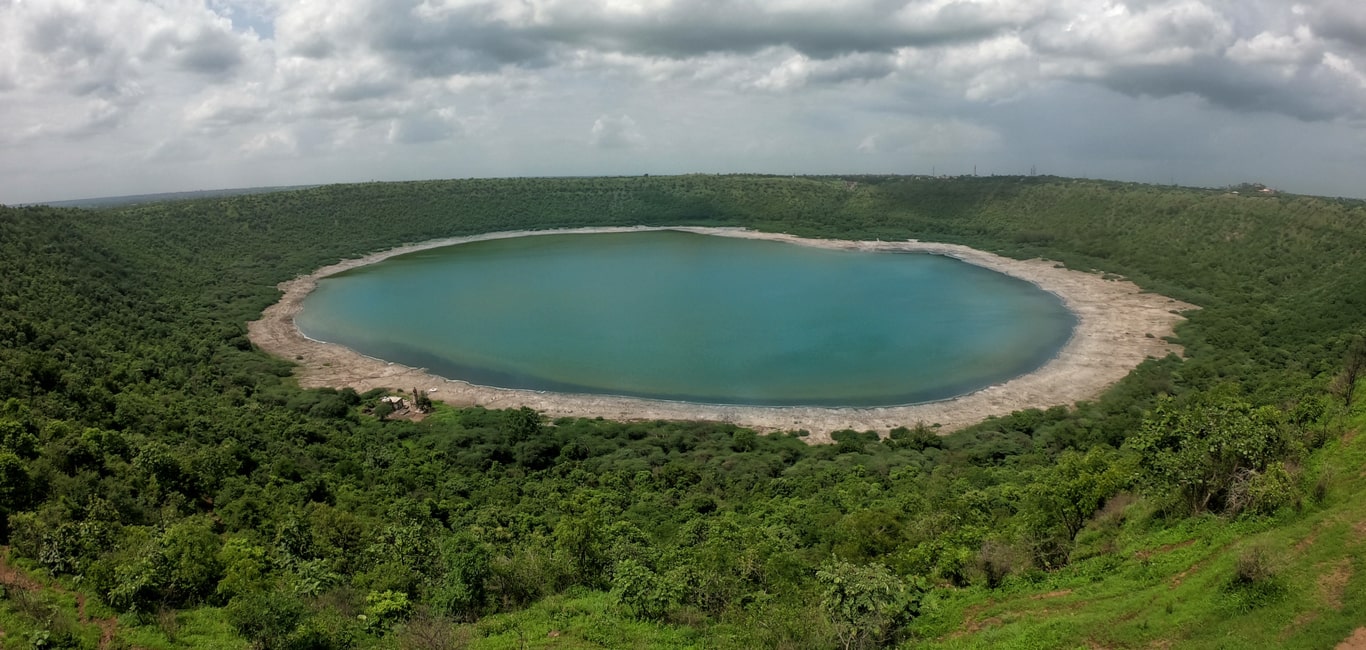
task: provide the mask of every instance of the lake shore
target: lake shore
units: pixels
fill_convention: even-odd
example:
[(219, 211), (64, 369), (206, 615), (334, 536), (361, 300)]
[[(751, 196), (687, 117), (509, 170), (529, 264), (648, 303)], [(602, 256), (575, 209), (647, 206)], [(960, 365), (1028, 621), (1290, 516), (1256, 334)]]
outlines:
[[(807, 429), (810, 442), (830, 441), (829, 433), (844, 429), (887, 431), (898, 426), (937, 425), (941, 433), (1025, 408), (1046, 408), (1094, 398), (1146, 359), (1183, 351), (1164, 340), (1193, 305), (1144, 291), (1130, 282), (1099, 274), (1068, 270), (1051, 261), (1011, 259), (959, 245), (915, 241), (874, 241), (820, 240), (734, 228), (692, 227), (608, 227), (565, 230), (513, 231), (427, 241), (343, 261), (278, 285), (284, 296), (248, 326), (250, 339), (259, 349), (299, 364), (294, 373), (302, 387), (352, 387), (361, 392), (379, 387), (408, 391), (416, 389), (450, 405), (495, 408), (531, 407), (551, 417), (601, 417), (620, 420), (704, 420), (729, 422), (763, 431)], [(862, 408), (772, 407), (700, 404), (589, 394), (570, 394), (487, 387), (435, 376), (425, 371), (362, 355), (342, 346), (308, 339), (295, 328), (294, 319), (320, 278), (406, 253), (483, 240), (539, 235), (637, 232), (650, 230), (674, 230), (711, 235), (780, 241), (798, 245), (858, 251), (915, 252), (943, 255), (1029, 281), (1059, 297), (1078, 320), (1072, 337), (1053, 359), (1032, 373), (949, 400), (912, 405)]]

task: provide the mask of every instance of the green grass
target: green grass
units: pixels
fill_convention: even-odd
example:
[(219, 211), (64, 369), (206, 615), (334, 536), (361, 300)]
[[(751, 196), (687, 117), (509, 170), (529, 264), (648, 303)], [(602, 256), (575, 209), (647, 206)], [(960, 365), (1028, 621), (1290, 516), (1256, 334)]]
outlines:
[(51, 588), (29, 589), (15, 585), (5, 585), (0, 591), (0, 629), (4, 634), (0, 638), (0, 648), (29, 648), (55, 646), (61, 647), (96, 648), (102, 631), (95, 623), (81, 620), (76, 594)]
[(552, 597), (527, 610), (513, 614), (490, 617), (479, 622), (475, 627), (476, 638), (471, 645), (472, 649), (498, 650), (520, 648), (585, 648), (642, 647), (700, 648), (709, 646), (695, 629), (679, 628), (627, 619), (621, 616), (610, 594), (598, 591), (577, 597)]
[(238, 636), (228, 623), (222, 610), (218, 608), (204, 607), (196, 609), (169, 613), (159, 620), (157, 616), (147, 616), (144, 621), (132, 616), (122, 617), (117, 638), (133, 647), (149, 650), (194, 649), (217, 650), (245, 650), (250, 645)]
[(410, 648), (423, 647), (422, 641), (437, 637), (455, 641), (451, 646), (479, 650), (493, 650), (549, 648), (564, 650), (610, 648), (661, 648), (696, 649), (721, 647), (716, 636), (695, 629), (634, 620), (624, 614), (610, 593), (581, 591), (573, 594), (562, 594), (543, 599), (527, 609), (513, 613), (489, 616), (473, 624), (449, 626), (436, 635), (420, 621), (409, 622), (410, 629), (401, 626), (375, 645), (384, 648)]
[[(1115, 537), (1116, 551), (1031, 580), (1020, 578), (996, 591), (974, 588), (951, 592), (914, 625), (920, 644), (932, 648), (1125, 648), (1148, 647), (1213, 648), (1332, 648), (1366, 620), (1366, 470), (1366, 412), (1359, 412), (1345, 424), (1345, 434), (1318, 452), (1304, 470), (1305, 480), (1312, 483), (1326, 474), (1328, 488), (1322, 501), (1275, 517), (1232, 522), (1216, 517), (1195, 518), (1148, 532), (1153, 525), (1139, 503), (1129, 509), (1132, 515)], [(1260, 548), (1274, 577), (1251, 587), (1232, 585), (1238, 559)]]

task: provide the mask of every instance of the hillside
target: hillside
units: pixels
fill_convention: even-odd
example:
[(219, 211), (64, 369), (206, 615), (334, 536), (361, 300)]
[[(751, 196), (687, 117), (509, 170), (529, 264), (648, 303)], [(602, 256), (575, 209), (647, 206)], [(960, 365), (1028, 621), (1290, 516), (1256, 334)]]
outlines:
[[(1224, 647), (1274, 643), (1288, 647), (1330, 647), (1366, 620), (1362, 599), (1363, 449), (1360, 375), (1366, 363), (1366, 203), (1040, 177), (973, 178), (686, 176), (663, 178), (514, 179), (362, 184), (90, 210), (0, 207), (0, 535), (9, 549), (1, 566), (0, 645), (7, 647), (874, 647), (925, 644), (937, 647)], [(739, 226), (818, 237), (937, 240), (1125, 276), (1147, 289), (1201, 306), (1177, 332), (1188, 358), (1150, 360), (1096, 402), (996, 418), (943, 438), (923, 429), (835, 434), (836, 445), (807, 446), (799, 433), (764, 435), (721, 424), (542, 418), (531, 410), (438, 409), (421, 422), (376, 418), (381, 391), (301, 390), (290, 380), (290, 365), (253, 349), (244, 326), (279, 296), (276, 284), (329, 263), (408, 242), (499, 230), (635, 224)]]

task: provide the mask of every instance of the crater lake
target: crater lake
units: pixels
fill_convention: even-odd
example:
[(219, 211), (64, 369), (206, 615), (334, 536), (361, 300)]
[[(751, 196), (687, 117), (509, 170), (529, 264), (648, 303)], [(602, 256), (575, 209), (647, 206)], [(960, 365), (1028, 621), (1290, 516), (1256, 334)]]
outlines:
[(1069, 338), (1077, 321), (1057, 297), (1026, 281), (943, 256), (920, 253), (859, 252), (667, 230), (603, 234), (551, 234), (479, 241), (406, 254), (323, 278), (306, 300), (294, 323), (305, 336), (454, 379), (498, 387), (726, 404), (855, 407), (909, 404), (955, 397), (1031, 372), (1055, 356)]

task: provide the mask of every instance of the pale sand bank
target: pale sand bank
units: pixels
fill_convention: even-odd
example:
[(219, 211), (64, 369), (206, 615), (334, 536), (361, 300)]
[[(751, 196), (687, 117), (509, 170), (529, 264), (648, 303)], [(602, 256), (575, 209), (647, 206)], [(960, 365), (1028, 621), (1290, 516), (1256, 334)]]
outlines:
[[(457, 406), (481, 405), (490, 408), (531, 407), (550, 416), (600, 417), (622, 420), (705, 420), (729, 422), (763, 431), (806, 429), (812, 442), (828, 441), (831, 432), (847, 428), (885, 432), (898, 426), (941, 424), (939, 431), (946, 432), (1021, 409), (1067, 405), (1094, 398), (1148, 357), (1161, 357), (1183, 351), (1163, 340), (1194, 306), (1139, 289), (1129, 281), (1104, 279), (1101, 274), (1070, 271), (1046, 260), (1015, 260), (958, 245), (920, 242), (878, 242), (804, 239), (789, 235), (734, 228), (681, 227), (673, 228), (626, 227), (504, 232), (428, 241), (341, 262), (278, 285), (285, 295), (263, 313), (262, 319), (248, 324), (251, 341), (263, 350), (297, 363), (296, 376), (303, 387), (350, 386), (361, 392), (378, 387), (427, 390), (432, 398)], [(698, 404), (601, 395), (569, 394), (495, 388), (442, 378), (417, 369), (368, 357), (341, 346), (307, 339), (295, 327), (294, 318), (319, 278), (401, 254), (474, 241), (545, 234), (638, 232), (648, 230), (675, 230), (722, 236), (780, 241), (802, 245), (847, 250), (920, 252), (944, 255), (1026, 280), (1059, 296), (1079, 320), (1073, 336), (1056, 357), (1035, 372), (954, 399), (916, 405), (864, 408), (768, 407)]]

